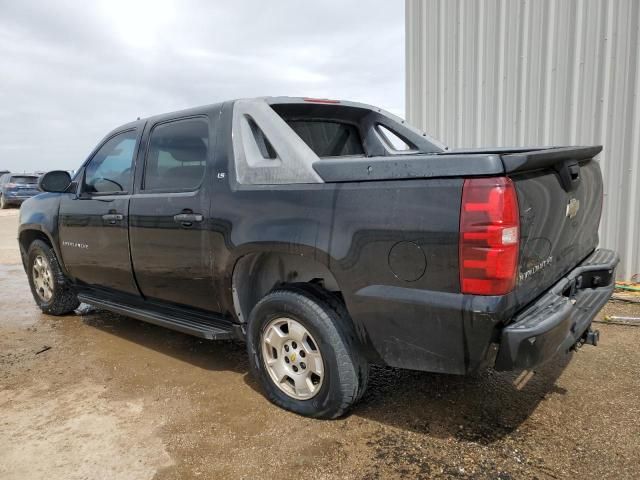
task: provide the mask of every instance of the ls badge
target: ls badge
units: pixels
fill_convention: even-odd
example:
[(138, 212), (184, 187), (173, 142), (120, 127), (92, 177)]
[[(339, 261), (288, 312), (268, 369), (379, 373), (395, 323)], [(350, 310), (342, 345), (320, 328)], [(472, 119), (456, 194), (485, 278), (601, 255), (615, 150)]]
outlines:
[(571, 198), (568, 203), (566, 207), (566, 216), (572, 219), (576, 216), (580, 207), (580, 201), (574, 198)]

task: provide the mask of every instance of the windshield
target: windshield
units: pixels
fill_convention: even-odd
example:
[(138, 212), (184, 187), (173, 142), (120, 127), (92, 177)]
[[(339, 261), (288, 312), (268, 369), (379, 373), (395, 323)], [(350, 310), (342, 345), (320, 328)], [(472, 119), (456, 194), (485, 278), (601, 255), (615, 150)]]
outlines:
[(20, 184), (24, 184), (33, 185), (37, 184), (38, 178), (39, 177), (31, 176), (12, 176), (10, 181), (11, 183)]

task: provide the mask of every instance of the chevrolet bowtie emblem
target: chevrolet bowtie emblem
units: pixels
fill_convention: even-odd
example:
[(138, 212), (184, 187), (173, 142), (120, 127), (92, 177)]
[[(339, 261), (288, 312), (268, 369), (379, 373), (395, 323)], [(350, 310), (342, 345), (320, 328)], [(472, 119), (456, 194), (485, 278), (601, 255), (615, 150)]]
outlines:
[(294, 353), (293, 352), (290, 356), (290, 358), (291, 362), (295, 362), (296, 358), (296, 354)]
[(580, 207), (580, 201), (574, 198), (571, 198), (568, 203), (566, 209), (566, 216), (570, 218), (574, 218), (577, 214), (578, 211)]

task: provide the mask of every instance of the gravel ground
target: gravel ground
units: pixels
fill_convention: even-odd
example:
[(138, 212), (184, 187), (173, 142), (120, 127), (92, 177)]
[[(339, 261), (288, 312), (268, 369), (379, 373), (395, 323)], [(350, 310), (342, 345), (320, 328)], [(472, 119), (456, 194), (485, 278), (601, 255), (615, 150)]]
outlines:
[[(560, 358), (541, 369), (520, 392), (513, 385), (514, 375), (490, 371), (468, 378), (375, 368), (368, 393), (348, 417), (335, 421), (313, 421), (275, 408), (262, 397), (248, 372), (243, 344), (232, 342), (211, 343), (112, 314), (88, 310), (58, 319), (40, 314), (32, 300), (15, 244), (17, 210), (0, 211), (0, 479), (79, 479), (276, 478), (280, 479), (485, 478), (640, 478), (640, 399), (640, 327), (599, 324), (602, 335), (600, 347), (585, 347), (573, 355)], [(611, 301), (602, 314), (640, 316), (640, 306)]]

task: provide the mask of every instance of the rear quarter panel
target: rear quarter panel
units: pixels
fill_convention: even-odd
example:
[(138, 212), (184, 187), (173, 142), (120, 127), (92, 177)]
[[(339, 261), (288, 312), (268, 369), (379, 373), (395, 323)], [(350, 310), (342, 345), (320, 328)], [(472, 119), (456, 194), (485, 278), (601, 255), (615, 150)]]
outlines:
[[(340, 184), (335, 197), (333, 230), (330, 249), (331, 267), (343, 280), (343, 286), (354, 292), (372, 284), (394, 285), (421, 289), (454, 292), (459, 291), (458, 262), (458, 235), (462, 179), (433, 179), (429, 180), (405, 180), (381, 182), (367, 182)], [(421, 278), (411, 281), (405, 281), (395, 275), (389, 267), (389, 253), (398, 242), (412, 242), (421, 248), (426, 258), (426, 268)]]
[[(406, 180), (341, 184), (336, 194), (330, 252), (330, 266), (340, 286), (350, 313), (366, 344), (371, 347), (370, 357), (377, 357), (384, 363), (405, 368), (456, 373), (464, 373), (464, 336), (462, 314), (462, 296), (459, 292), (458, 259), (458, 238), (460, 205), (463, 179)], [(393, 271), (390, 265), (392, 252), (410, 243), (414, 263), (401, 263)], [(420, 270), (414, 264), (423, 261), (424, 273), (415, 279)], [(421, 249), (424, 259), (418, 254)]]

